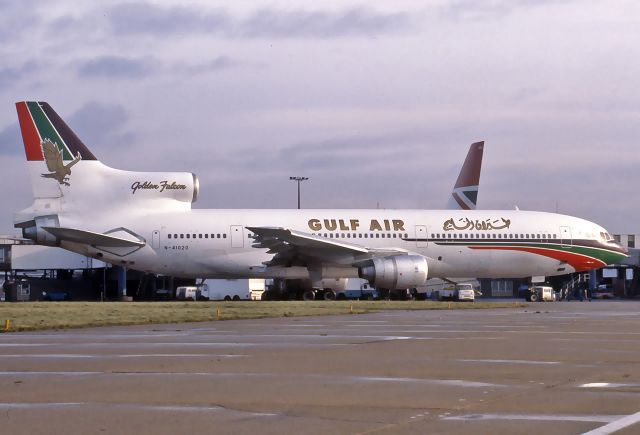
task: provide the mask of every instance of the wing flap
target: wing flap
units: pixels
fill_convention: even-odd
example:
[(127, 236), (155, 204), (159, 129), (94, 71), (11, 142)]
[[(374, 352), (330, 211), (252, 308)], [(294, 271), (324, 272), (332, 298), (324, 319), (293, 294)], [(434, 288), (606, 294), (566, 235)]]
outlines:
[(359, 245), (354, 244), (312, 235), (305, 233), (282, 228), (270, 227), (246, 227), (259, 236), (253, 246), (263, 248), (268, 248), (272, 250), (278, 249), (283, 243), (295, 246), (298, 248), (319, 249), (339, 249), (345, 251), (350, 251), (356, 254), (365, 254), (369, 252), (369, 249)]
[(277, 227), (245, 227), (255, 234), (253, 247), (267, 249), (267, 253), (275, 254), (273, 258), (264, 264), (269, 266), (286, 265), (298, 260), (304, 263), (315, 262), (326, 262), (334, 264), (353, 266), (372, 258), (393, 255), (406, 255), (408, 251), (398, 248), (387, 248), (383, 249), (371, 248), (337, 239), (330, 239), (301, 232)]

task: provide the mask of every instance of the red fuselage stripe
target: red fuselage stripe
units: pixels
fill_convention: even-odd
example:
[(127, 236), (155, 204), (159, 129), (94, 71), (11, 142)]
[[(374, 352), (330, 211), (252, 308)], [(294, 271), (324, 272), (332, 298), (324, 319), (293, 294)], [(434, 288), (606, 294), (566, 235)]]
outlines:
[(542, 248), (506, 246), (500, 247), (470, 246), (471, 249), (500, 250), (510, 250), (521, 251), (544, 256), (568, 263), (570, 265), (578, 272), (594, 269), (595, 266), (599, 267), (607, 265), (603, 261), (587, 256), (581, 254)]

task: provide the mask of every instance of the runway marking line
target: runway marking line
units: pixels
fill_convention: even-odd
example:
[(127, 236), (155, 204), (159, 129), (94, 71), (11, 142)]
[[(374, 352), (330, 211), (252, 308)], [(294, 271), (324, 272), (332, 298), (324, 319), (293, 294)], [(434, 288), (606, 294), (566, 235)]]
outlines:
[(640, 412), (626, 416), (617, 420), (612, 421), (604, 426), (600, 427), (588, 432), (587, 432), (582, 435), (606, 435), (611, 434), (620, 430), (628, 427), (640, 422)]

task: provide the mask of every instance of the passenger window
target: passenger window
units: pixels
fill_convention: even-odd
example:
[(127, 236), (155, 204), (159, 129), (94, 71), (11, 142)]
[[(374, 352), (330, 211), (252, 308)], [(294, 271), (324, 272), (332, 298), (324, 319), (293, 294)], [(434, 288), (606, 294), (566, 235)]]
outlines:
[(186, 234), (186, 238), (189, 239), (190, 238), (190, 234)]
[(172, 235), (170, 234), (168, 234), (168, 238), (171, 239), (172, 237)]
[(200, 234), (202, 233), (198, 234), (198, 238), (201, 239), (202, 239), (202, 234)]
[(368, 238), (368, 233), (365, 233), (364, 236), (364, 238)]
[(225, 233), (226, 234), (222, 234), (223, 238), (227, 239), (225, 238), (227, 238), (227, 234)]
[(379, 238), (380, 236), (380, 234), (378, 233), (376, 233), (376, 238)]
[(395, 233), (393, 233), (393, 238), (397, 238), (397, 234)]
[(180, 239), (183, 239), (184, 237), (184, 235), (182, 234), (180, 234)]
[(208, 240), (209, 234), (208, 233), (204, 235), (206, 240), (207, 238)]

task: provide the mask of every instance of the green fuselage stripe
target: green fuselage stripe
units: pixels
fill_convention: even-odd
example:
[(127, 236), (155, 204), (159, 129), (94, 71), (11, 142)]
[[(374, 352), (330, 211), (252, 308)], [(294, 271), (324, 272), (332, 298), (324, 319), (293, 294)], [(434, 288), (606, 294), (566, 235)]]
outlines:
[(573, 244), (574, 245), (538, 242), (540, 243), (506, 241), (502, 242), (493, 241), (466, 241), (444, 240), (432, 241), (441, 246), (459, 246), (489, 248), (495, 247), (496, 248), (506, 249), (510, 247), (518, 248), (547, 249), (581, 255), (602, 261), (607, 264), (612, 264), (620, 261), (627, 257), (626, 255), (621, 253), (602, 248), (590, 247)]

